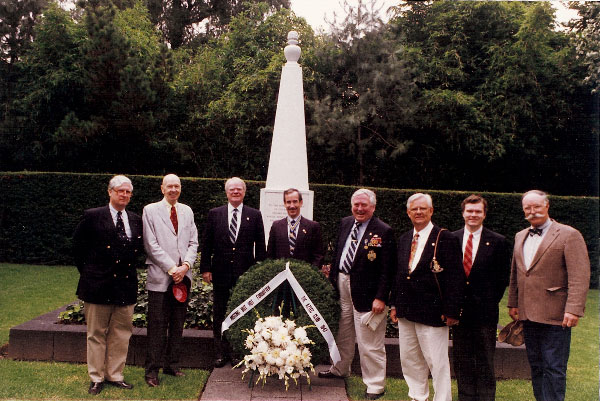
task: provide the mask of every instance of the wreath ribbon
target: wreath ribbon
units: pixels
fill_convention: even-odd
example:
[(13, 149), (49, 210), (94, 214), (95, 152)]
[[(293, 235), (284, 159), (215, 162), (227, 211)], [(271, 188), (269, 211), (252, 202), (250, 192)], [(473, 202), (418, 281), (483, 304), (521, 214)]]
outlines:
[(266, 284), (232, 311), (223, 322), (221, 328), (221, 333), (225, 332), (238, 320), (252, 309), (285, 281), (287, 280), (295, 294), (318, 330), (327, 342), (330, 356), (334, 364), (339, 362), (341, 359), (338, 348), (333, 335), (326, 322), (314, 304), (303, 289), (289, 268), (289, 262), (286, 262), (286, 268), (275, 276)]

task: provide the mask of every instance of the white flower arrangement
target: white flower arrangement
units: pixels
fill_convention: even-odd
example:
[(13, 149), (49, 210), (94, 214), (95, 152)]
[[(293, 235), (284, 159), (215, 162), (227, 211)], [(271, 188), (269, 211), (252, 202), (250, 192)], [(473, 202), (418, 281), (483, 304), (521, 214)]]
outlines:
[(294, 321), (287, 319), (284, 322), (281, 316), (270, 316), (263, 319), (259, 317), (255, 324), (254, 329), (244, 330), (248, 335), (245, 341), (245, 347), (251, 351), (236, 367), (244, 364), (245, 369), (242, 373), (242, 379), (249, 370), (258, 371), (259, 375), (256, 384), (262, 380), (264, 386), (267, 376), (276, 375), (285, 381), (286, 392), (289, 387), (289, 378), (291, 377), (297, 386), (297, 379), (302, 376), (306, 376), (308, 384), (310, 384), (309, 370), (314, 373), (314, 368), (311, 362), (311, 352), (306, 345), (315, 343), (307, 337), (306, 329), (313, 326), (297, 327)]

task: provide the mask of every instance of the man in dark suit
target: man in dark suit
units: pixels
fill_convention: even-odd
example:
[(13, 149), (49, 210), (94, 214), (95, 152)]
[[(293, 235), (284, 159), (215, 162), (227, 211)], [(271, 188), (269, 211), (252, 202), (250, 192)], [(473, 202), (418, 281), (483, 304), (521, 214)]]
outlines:
[(433, 401), (451, 401), (451, 388), (450, 367), (448, 355), (448, 327), (458, 325), (465, 281), (465, 276), (461, 261), (462, 255), (458, 239), (448, 231), (433, 224), (431, 218), (434, 210), (431, 197), (427, 194), (417, 193), (408, 198), (407, 205), (407, 212), (414, 228), (401, 236), (398, 245), (398, 261), (395, 285), (392, 289), (390, 316), (393, 322), (398, 322), (401, 364), (404, 377), (409, 388), (408, 394), (413, 400), (426, 401), (429, 395), (428, 377), (431, 372), (435, 394)]
[[(340, 224), (334, 262), (329, 278), (339, 293), (341, 310), (338, 335), (336, 341), (339, 349), (341, 360), (326, 371), (319, 372), (319, 377), (331, 378), (348, 376), (355, 351), (355, 341), (358, 345), (363, 382), (367, 385), (365, 398), (371, 400), (380, 398), (385, 393), (386, 355), (384, 342), (386, 326), (386, 306), (396, 264), (396, 244), (392, 228), (373, 215), (376, 204), (376, 195), (369, 189), (359, 189), (351, 197), (352, 216), (344, 217)], [(372, 324), (367, 324), (370, 318)]]
[(137, 300), (137, 278), (136, 267), (142, 267), (143, 244), (142, 239), (142, 221), (139, 215), (124, 210), (131, 199), (133, 188), (131, 181), (126, 176), (118, 175), (110, 180), (108, 187), (109, 205), (102, 207), (86, 210), (75, 231), (73, 240), (75, 263), (80, 274), (77, 292), (78, 297), (85, 302), (84, 311), (87, 327), (87, 358), (88, 372), (91, 382), (88, 392), (96, 396), (101, 392), (105, 383), (124, 389), (130, 389), (134, 387), (124, 381), (123, 370), (126, 360), (129, 342), (132, 332), (132, 318), (135, 304)]
[(291, 258), (301, 260), (311, 264), (319, 269), (323, 258), (323, 248), (320, 223), (316, 222), (301, 216), (301, 208), (303, 203), (301, 194), (297, 189), (291, 188), (283, 192), (283, 197), (288, 217), (284, 218), (273, 223), (270, 231), (267, 249), (267, 257), (273, 259)]
[(590, 264), (586, 244), (580, 232), (572, 227), (558, 223), (549, 217), (549, 201), (546, 193), (538, 190), (525, 192), (521, 200), (525, 218), (532, 226), (516, 234), (510, 278), (508, 306), (511, 319), (523, 321), (524, 338), (531, 371), (533, 392), (537, 401), (564, 401), (566, 389), (566, 374), (570, 348), (571, 328), (577, 326), (579, 318), (583, 317), (590, 277)]
[(463, 218), (465, 222), (464, 228), (453, 233), (462, 244), (464, 270), (467, 278), (463, 308), (459, 325), (452, 327), (453, 339), (453, 354), (454, 370), (457, 381), (459, 401), (494, 401), (496, 386), (494, 367), (494, 359), (496, 340), (496, 332), (499, 315), (498, 307), (508, 283), (510, 272), (510, 250), (505, 237), (484, 227), (483, 223), (488, 209), (487, 201), (479, 195), (470, 195), (461, 204)]
[(213, 283), (213, 330), (216, 358), (214, 367), (222, 367), (231, 358), (229, 345), (227, 341), (221, 334), (221, 326), (224, 319), (230, 292), (241, 275), (257, 262), (266, 259), (264, 228), (261, 212), (242, 204), (247, 189), (244, 181), (237, 177), (232, 177), (225, 184), (225, 190), (228, 201), (227, 205), (211, 209), (208, 213), (202, 239), (201, 262), (200, 266), (204, 282)]

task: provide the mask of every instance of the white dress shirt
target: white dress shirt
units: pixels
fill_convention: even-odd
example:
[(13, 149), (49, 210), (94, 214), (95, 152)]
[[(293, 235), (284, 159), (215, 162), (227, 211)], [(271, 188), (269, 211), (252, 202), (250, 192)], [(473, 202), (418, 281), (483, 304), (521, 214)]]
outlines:
[(549, 217), (546, 222), (540, 226), (536, 227), (542, 230), (542, 235), (532, 235), (528, 234), (524, 242), (523, 249), (524, 262), (527, 270), (531, 269), (531, 264), (538, 249), (549, 229), (552, 222)]
[(415, 234), (419, 234), (418, 242), (417, 243), (417, 247), (411, 266), (409, 266), (411, 273), (415, 269), (420, 259), (424, 249), (427, 243), (427, 241), (433, 228), (433, 223), (430, 221), (427, 226), (420, 231), (416, 231), (416, 229), (413, 229), (413, 239)]
[[(128, 216), (125, 210), (126, 209), (124, 209), (121, 214), (125, 229), (126, 234), (129, 239), (131, 239), (132, 235), (131, 230), (129, 225)], [(118, 215), (118, 211), (109, 203), (109, 207), (111, 214), (113, 222), (115, 226), (116, 227)]]

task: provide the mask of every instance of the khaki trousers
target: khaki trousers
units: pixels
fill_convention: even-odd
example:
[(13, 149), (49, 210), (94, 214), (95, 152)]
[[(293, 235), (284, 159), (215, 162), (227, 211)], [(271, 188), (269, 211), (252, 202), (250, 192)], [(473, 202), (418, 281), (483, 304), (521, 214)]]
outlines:
[(384, 392), (386, 372), (385, 332), (386, 326), (385, 321), (381, 322), (375, 331), (360, 323), (362, 318), (366, 313), (356, 311), (353, 306), (350, 287), (350, 276), (339, 272), (338, 283), (340, 298), (341, 314), (339, 324), (339, 329), (336, 340), (342, 361), (331, 367), (332, 373), (341, 376), (348, 376), (355, 351), (355, 341), (358, 345), (363, 382), (367, 387), (367, 393), (378, 394)]
[(123, 371), (126, 361), (129, 343), (133, 328), (132, 320), (134, 305), (119, 306), (113, 305), (94, 304), (86, 302), (83, 307), (87, 325), (87, 357), (88, 373), (92, 382), (101, 382), (105, 380), (114, 381), (120, 381), (124, 380)]

